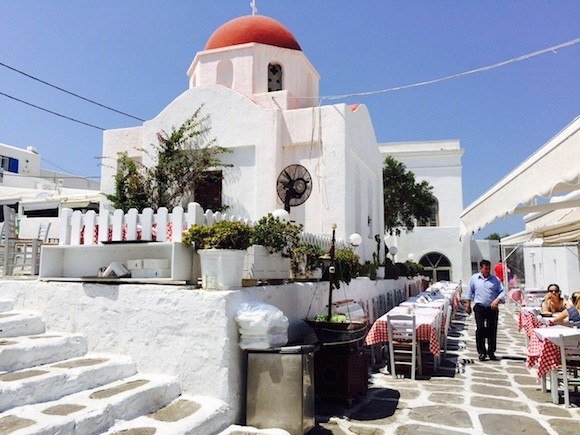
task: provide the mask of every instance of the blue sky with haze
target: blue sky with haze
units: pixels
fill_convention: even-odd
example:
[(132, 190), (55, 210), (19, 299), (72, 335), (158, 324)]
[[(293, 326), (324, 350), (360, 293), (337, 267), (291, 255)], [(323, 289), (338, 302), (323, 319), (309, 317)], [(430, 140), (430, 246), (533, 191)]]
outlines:
[[(321, 76), (320, 95), (331, 95), (369, 91), (429, 80), (497, 63), (580, 37), (580, 1), (333, 1), (303, 0), (287, 1), (257, 0), (258, 13), (277, 19), (290, 29)], [(187, 68), (215, 29), (230, 19), (251, 13), (248, 0), (130, 0), (78, 1), (0, 0), (0, 62), (86, 97), (144, 119), (152, 118), (187, 88)], [(459, 139), (465, 151), (463, 159), (463, 203), (467, 206), (579, 115), (580, 43), (571, 47), (482, 73), (428, 86), (379, 95), (344, 99), (344, 103), (364, 103), (369, 107), (378, 142), (422, 140)], [(0, 142), (23, 148), (33, 144), (40, 152), (48, 169), (59, 167), (84, 176), (98, 176), (103, 132), (50, 115), (0, 95)], [(140, 125), (138, 121), (88, 104), (0, 67), (0, 92), (106, 129)], [(513, 233), (523, 228), (521, 216), (499, 221), (477, 234), (479, 238), (493, 231)]]

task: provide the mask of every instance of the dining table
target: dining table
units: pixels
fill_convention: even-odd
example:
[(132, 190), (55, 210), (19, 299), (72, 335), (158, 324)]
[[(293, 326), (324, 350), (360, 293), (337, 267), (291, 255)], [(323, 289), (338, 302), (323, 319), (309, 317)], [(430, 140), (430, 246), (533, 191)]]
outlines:
[(530, 341), (526, 363), (529, 368), (537, 364), (537, 374), (542, 380), (542, 389), (545, 390), (545, 377), (550, 372), (550, 378), (552, 399), (553, 403), (558, 404), (557, 369), (562, 362), (562, 355), (560, 349), (560, 344), (567, 346), (580, 346), (580, 329), (576, 328), (572, 328), (564, 325), (556, 325), (552, 326), (536, 328), (533, 330), (534, 334), (530, 337)]
[(372, 345), (381, 343), (385, 343), (389, 341), (388, 330), (388, 322), (387, 317), (389, 314), (394, 315), (398, 315), (402, 314), (406, 315), (413, 314), (415, 317), (417, 341), (425, 341), (429, 343), (429, 351), (437, 357), (440, 353), (440, 349), (438, 333), (437, 322), (440, 310), (436, 308), (399, 305), (393, 308), (374, 322), (366, 336), (365, 345)]

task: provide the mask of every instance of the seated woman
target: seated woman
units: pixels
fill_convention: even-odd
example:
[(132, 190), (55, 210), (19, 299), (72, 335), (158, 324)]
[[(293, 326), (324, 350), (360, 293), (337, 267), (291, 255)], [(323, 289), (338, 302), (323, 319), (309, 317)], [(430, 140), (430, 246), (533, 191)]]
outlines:
[(554, 323), (559, 324), (566, 322), (564, 321), (573, 322), (580, 322), (580, 291), (572, 293), (571, 299), (567, 303), (568, 308), (554, 317)]
[(562, 312), (565, 308), (564, 301), (560, 294), (560, 287), (556, 284), (550, 284), (547, 291), (546, 295), (542, 303), (541, 312), (546, 313), (557, 313)]

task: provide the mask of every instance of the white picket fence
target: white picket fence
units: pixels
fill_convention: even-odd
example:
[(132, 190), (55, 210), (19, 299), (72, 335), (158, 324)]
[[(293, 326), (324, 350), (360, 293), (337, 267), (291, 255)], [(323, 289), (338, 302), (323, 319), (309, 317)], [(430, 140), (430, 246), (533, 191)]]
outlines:
[[(146, 208), (140, 213), (135, 209), (131, 209), (126, 213), (118, 209), (111, 212), (106, 210), (99, 215), (92, 211), (84, 213), (67, 209), (62, 209), (59, 221), (59, 245), (73, 245), (71, 246), (100, 244), (107, 241), (133, 241), (137, 240), (182, 242), (182, 232), (194, 224), (205, 226), (221, 221), (238, 221), (253, 225), (253, 221), (237, 216), (203, 209), (198, 203), (189, 203), (186, 211), (180, 206), (176, 207), (170, 212), (164, 207), (158, 209), (156, 214), (151, 208)], [(329, 235), (307, 233), (303, 232), (300, 237), (302, 242), (318, 246), (325, 250), (330, 249), (331, 239)], [(337, 246), (345, 246), (344, 240), (337, 240)]]

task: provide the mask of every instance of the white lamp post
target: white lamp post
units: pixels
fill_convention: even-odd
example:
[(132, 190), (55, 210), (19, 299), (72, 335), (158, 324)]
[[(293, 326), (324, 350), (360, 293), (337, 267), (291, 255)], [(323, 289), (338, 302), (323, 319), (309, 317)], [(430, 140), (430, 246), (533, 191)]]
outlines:
[(273, 216), (278, 218), (282, 220), (289, 221), (290, 219), (290, 215), (286, 210), (282, 209), (277, 209), (272, 212), (272, 214)]
[(351, 245), (356, 248), (357, 247), (362, 243), (362, 239), (361, 235), (357, 233), (354, 233), (350, 235), (349, 240), (350, 245)]

